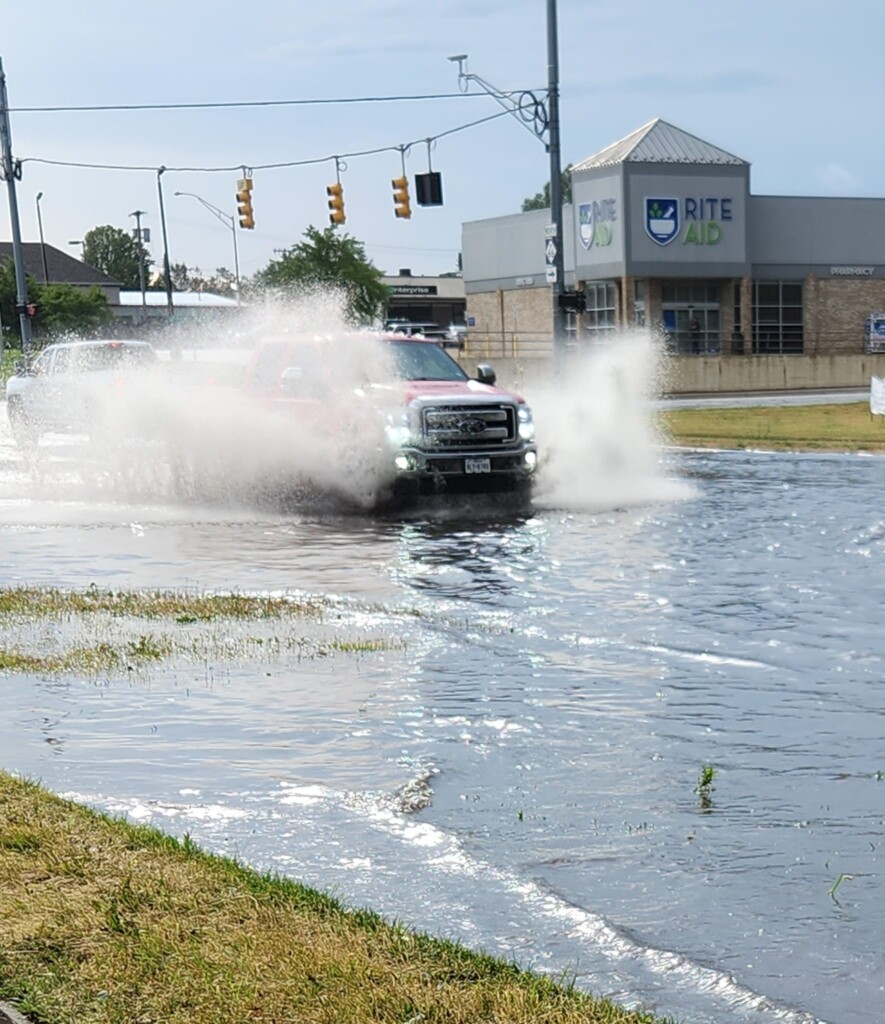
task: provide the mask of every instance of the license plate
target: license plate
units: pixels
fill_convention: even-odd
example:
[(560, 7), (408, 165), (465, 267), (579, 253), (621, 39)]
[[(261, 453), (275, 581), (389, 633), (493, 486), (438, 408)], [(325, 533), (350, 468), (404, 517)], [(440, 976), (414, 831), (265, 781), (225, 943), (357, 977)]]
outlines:
[(491, 473), (491, 460), (488, 458), (465, 458), (465, 474)]

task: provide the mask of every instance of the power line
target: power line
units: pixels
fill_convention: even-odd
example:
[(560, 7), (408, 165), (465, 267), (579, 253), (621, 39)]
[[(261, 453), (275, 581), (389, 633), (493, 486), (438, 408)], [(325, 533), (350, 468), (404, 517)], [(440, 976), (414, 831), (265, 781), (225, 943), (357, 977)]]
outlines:
[[(504, 110), (425, 138), (418, 139), (402, 145), (390, 145), (366, 150), (330, 155), (321, 158), (260, 164), (239, 164), (228, 166), (206, 167), (182, 167), (164, 166), (164, 172), (193, 173), (233, 172), (240, 171), (247, 165), (251, 170), (267, 170), (316, 165), (332, 161), (374, 155), (386, 152), (408, 152), (412, 147), (421, 143), (433, 143), (440, 139), (508, 115), (510, 111)], [(158, 167), (143, 165), (117, 165), (57, 160), (37, 157), (26, 157), (21, 159), (21, 163), (38, 163), (47, 165), (91, 169), (123, 171), (157, 171)]]
[[(352, 97), (270, 100), (125, 104), (115, 104), (9, 107), (10, 113), (95, 112), (204, 109), (226, 109), (268, 107), (381, 103), (471, 98), (483, 97), (482, 93), (457, 93)], [(525, 91), (518, 90), (500, 95), (510, 97)]]

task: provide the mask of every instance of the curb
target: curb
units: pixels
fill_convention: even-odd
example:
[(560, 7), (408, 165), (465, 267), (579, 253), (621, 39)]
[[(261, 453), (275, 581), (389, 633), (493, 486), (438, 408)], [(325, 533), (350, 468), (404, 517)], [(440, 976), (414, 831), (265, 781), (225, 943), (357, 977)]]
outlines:
[(30, 1022), (16, 1010), (8, 1004), (0, 1002), (0, 1024), (30, 1024)]

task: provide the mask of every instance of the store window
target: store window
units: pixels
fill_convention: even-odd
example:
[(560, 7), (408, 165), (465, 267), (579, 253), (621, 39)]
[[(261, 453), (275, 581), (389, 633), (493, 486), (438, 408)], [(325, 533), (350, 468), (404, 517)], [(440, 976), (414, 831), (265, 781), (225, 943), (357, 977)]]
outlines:
[(804, 350), (804, 317), (803, 286), (801, 282), (772, 281), (755, 281), (753, 287), (753, 353), (758, 354), (801, 354)]
[(717, 354), (720, 350), (721, 315), (720, 310), (720, 283), (713, 281), (663, 282), (661, 294), (662, 323), (669, 350), (678, 355), (698, 355)]
[(584, 321), (585, 329), (588, 334), (595, 335), (605, 332), (613, 331), (616, 325), (617, 286), (612, 282), (587, 282), (583, 285), (586, 299), (586, 311)]
[(646, 282), (643, 280), (638, 280), (634, 282), (634, 304), (633, 321), (635, 326), (640, 327), (644, 327), (646, 322)]

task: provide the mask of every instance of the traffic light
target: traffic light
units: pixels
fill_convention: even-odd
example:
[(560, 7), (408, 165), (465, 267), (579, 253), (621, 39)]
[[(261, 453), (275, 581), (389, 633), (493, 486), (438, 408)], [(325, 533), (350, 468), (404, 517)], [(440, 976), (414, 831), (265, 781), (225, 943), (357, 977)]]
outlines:
[(254, 222), (251, 192), (252, 194), (253, 183), (251, 178), (243, 178), (238, 180), (236, 197), (238, 205), (239, 223), (240, 227), (244, 229), (254, 229)]
[(327, 196), (329, 196), (328, 205), (330, 212), (329, 217), (330, 223), (334, 226), (343, 225), (346, 220), (344, 205), (343, 191), (343, 187), (340, 181), (326, 187)]
[(395, 206), (395, 215), (397, 218), (408, 219), (411, 217), (411, 211), (408, 187), (408, 178), (405, 176), (391, 180), (393, 190), (393, 198)]
[(441, 173), (431, 171), (426, 173), (415, 175), (416, 200), (419, 206), (443, 206)]

